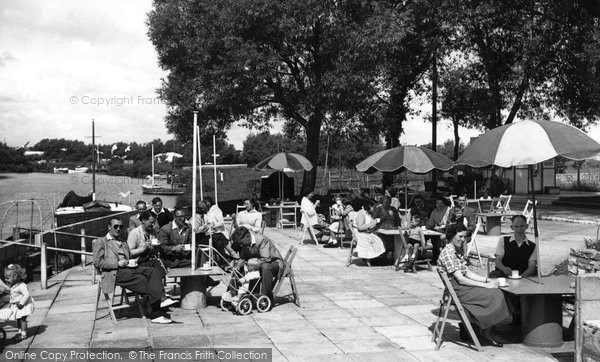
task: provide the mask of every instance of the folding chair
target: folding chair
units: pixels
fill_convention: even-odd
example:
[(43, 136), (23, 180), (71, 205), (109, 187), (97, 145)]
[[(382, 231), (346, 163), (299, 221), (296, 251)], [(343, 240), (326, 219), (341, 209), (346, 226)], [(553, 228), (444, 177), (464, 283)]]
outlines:
[(284, 270), (281, 275), (281, 276), (277, 281), (273, 289), (273, 296), (275, 297), (279, 291), (286, 277), (290, 280), (290, 284), (292, 291), (292, 295), (294, 299), (294, 303), (300, 308), (300, 300), (298, 291), (292, 267), (292, 263), (294, 259), (298, 249), (292, 245), (288, 250), (284, 259), (285, 265)]
[[(531, 226), (531, 223), (533, 215), (533, 202), (530, 200), (528, 200), (526, 204), (522, 213), (526, 218), (526, 222)], [(537, 199), (535, 203), (537, 207), (538, 200), (537, 202)]]
[[(131, 307), (127, 294), (127, 290), (123, 287), (117, 286), (115, 286), (115, 291), (111, 297), (108, 293), (103, 293), (100, 282), (98, 282), (98, 288), (96, 300), (95, 311), (95, 315), (94, 320), (98, 319), (97, 318), (97, 312), (99, 304), (100, 297), (102, 294), (106, 302), (107, 308), (110, 316), (116, 325), (118, 324), (116, 318), (115, 311), (122, 309)], [(135, 301), (137, 305), (142, 319), (145, 319), (145, 315), (141, 301), (138, 293), (132, 292), (135, 298)], [(120, 300), (119, 304), (114, 304), (114, 300), (116, 293), (116, 289), (117, 287), (121, 288)]]
[[(471, 237), (471, 241), (466, 245), (466, 249), (464, 252), (464, 254), (466, 258), (475, 257), (478, 259), (479, 267), (481, 269), (482, 265), (481, 257), (479, 249), (477, 242), (477, 238), (479, 230), (481, 226), (481, 222), (477, 221), (476, 227)], [(471, 250), (474, 246), (475, 252), (471, 255)]]
[[(440, 347), (442, 342), (444, 329), (447, 319), (449, 310), (452, 304), (454, 305), (474, 344), (476, 349), (481, 352), (483, 350), (479, 341), (474, 331), (462, 305), (458, 298), (454, 289), (446, 273), (440, 268), (438, 268), (438, 272), (445, 288), (443, 294), (442, 298), (440, 301), (440, 306), (432, 337), (432, 342), (436, 343), (436, 352)], [(442, 311), (443, 313), (443, 319), (440, 324), (440, 319), (442, 319)]]
[(503, 195), (501, 194), (497, 200), (497, 202), (495, 206), (496, 211), (504, 213), (507, 213), (511, 212), (510, 205), (510, 201), (512, 197), (512, 195)]
[(286, 226), (292, 226), (295, 230), (297, 227), (297, 217), (296, 210), (299, 205), (295, 202), (283, 202), (280, 209), (281, 211), (279, 219), (277, 222), (277, 227), (283, 228)]

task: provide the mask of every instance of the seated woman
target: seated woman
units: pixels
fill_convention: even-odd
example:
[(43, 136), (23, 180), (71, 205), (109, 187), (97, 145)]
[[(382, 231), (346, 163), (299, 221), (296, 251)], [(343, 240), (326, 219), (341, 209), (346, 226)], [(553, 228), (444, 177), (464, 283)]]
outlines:
[(334, 203), (331, 208), (330, 218), (332, 222), (329, 226), (330, 232), (334, 233), (334, 237), (330, 238), (329, 242), (323, 247), (341, 247), (341, 243), (338, 242), (337, 234), (341, 234), (343, 238), (345, 233), (347, 231), (347, 217), (349, 212), (353, 211), (351, 206), (345, 207), (342, 197), (338, 195), (334, 199)]
[(379, 220), (374, 220), (372, 216), (366, 211), (365, 207), (373, 209), (374, 204), (369, 204), (367, 205), (363, 205), (357, 213), (354, 220), (357, 231), (357, 245), (355, 249), (359, 258), (366, 259), (374, 259), (385, 253), (385, 248), (383, 242), (380, 237), (374, 234), (373, 231)]
[[(498, 282), (478, 275), (467, 269), (466, 263), (462, 257), (463, 245), (466, 240), (466, 229), (462, 223), (448, 225), (446, 231), (447, 245), (442, 251), (438, 260), (438, 265), (448, 274), (451, 283), (460, 301), (467, 312), (469, 319), (481, 329), (483, 340), (493, 346), (502, 347), (502, 343), (495, 340), (492, 335), (492, 328), (497, 324), (510, 323), (512, 318), (502, 292), (498, 287)], [(460, 324), (461, 339), (465, 337), (464, 325)]]

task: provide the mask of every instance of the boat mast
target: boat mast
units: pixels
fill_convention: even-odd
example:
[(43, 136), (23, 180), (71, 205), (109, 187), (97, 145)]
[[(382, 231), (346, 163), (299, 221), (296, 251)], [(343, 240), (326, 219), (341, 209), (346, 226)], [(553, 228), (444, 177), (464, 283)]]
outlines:
[(154, 172), (155, 174), (154, 167), (154, 146), (152, 143), (152, 172), (151, 176), (152, 184), (152, 188), (154, 188)]
[(93, 154), (92, 175), (92, 188), (93, 186), (92, 193), (92, 199), (94, 202), (96, 198), (95, 195), (95, 181), (96, 161), (96, 156), (94, 153), (98, 152), (97, 151), (95, 147), (95, 123), (93, 118), (92, 120), (92, 142)]

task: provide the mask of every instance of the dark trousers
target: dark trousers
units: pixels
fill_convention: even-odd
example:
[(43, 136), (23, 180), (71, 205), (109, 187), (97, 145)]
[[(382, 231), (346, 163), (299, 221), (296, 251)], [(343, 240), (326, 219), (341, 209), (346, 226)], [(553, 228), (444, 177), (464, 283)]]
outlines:
[(260, 275), (261, 273), (262, 281), (261, 295), (266, 295), (272, 299), (274, 297), (272, 293), (274, 282), (278, 275), (279, 271), (279, 265), (276, 260), (269, 263), (265, 263), (261, 264)]
[(118, 268), (116, 276), (116, 284), (130, 290), (138, 293), (147, 295), (150, 303), (153, 304), (159, 302), (164, 295), (164, 289), (161, 276), (153, 267), (138, 266), (134, 268)]
[(431, 236), (430, 239), (432, 243), (433, 248), (432, 252), (432, 256), (431, 263), (433, 264), (437, 264), (437, 261), (441, 252), (441, 249), (443, 246), (441, 241), (441, 237), (437, 236)]
[(161, 279), (164, 279), (166, 275), (166, 270), (162, 262), (157, 258), (153, 257), (151, 258), (142, 258), (138, 259), (138, 266), (140, 266), (154, 268), (159, 275)]
[[(221, 256), (226, 257), (225, 247), (228, 245), (229, 241), (222, 233), (213, 234), (213, 239), (212, 246)], [(204, 262), (208, 261), (208, 256), (202, 250), (198, 249), (196, 260), (198, 266), (203, 266)], [(228, 261), (215, 253), (214, 258), (219, 266), (227, 265)], [(209, 237), (205, 236), (199, 240), (198, 245), (209, 245)]]

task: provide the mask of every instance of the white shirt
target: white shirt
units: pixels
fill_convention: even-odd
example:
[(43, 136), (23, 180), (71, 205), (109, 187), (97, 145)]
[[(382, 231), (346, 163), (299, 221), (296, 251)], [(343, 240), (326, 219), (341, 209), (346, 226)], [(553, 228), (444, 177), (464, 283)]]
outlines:
[(258, 234), (261, 230), (262, 222), (262, 214), (255, 210), (248, 212), (247, 210), (243, 210), (237, 214), (236, 218), (236, 222), (239, 227), (245, 227), (254, 232)]

